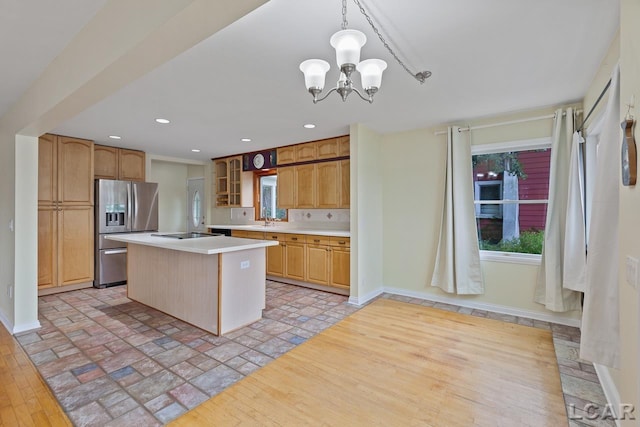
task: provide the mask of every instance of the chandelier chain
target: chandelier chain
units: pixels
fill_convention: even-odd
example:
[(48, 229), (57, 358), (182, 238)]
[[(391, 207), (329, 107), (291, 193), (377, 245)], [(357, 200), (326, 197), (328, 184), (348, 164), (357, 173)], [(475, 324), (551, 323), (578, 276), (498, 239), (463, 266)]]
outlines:
[[(396, 54), (382, 35), (378, 29), (373, 22), (372, 18), (368, 14), (359, 0), (354, 0), (354, 3), (359, 7), (360, 11), (365, 17), (373, 30), (388, 51), (403, 68), (409, 74), (421, 83), (425, 82), (426, 78), (430, 77), (432, 73), (429, 71), (425, 71), (419, 72), (414, 74)], [(346, 19), (346, 0), (342, 0), (343, 6), (343, 29), (345, 29)]]
[(342, 0), (342, 25), (341, 29), (344, 30), (346, 30), (348, 26), (347, 15), (347, 0)]

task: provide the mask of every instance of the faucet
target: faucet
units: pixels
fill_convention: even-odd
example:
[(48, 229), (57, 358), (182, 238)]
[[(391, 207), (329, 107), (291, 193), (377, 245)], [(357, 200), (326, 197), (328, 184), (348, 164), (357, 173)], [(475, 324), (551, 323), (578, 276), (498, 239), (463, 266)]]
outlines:
[(263, 207), (262, 212), (263, 210), (264, 226), (266, 227), (272, 224), (271, 220), (270, 219), (267, 214), (267, 208), (265, 207)]

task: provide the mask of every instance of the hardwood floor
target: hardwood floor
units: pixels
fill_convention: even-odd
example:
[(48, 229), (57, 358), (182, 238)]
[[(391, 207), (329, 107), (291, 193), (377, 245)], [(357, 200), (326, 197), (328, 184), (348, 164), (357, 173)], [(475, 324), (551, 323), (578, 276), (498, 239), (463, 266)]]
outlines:
[(567, 418), (551, 332), (544, 330), (384, 299), (380, 299), (306, 342), (174, 421), (173, 426), (210, 425), (395, 425), (455, 426), (567, 426)]
[(27, 426), (68, 426), (72, 425), (45, 383), (20, 346), (1, 324), (0, 327), (0, 426), (4, 427)]

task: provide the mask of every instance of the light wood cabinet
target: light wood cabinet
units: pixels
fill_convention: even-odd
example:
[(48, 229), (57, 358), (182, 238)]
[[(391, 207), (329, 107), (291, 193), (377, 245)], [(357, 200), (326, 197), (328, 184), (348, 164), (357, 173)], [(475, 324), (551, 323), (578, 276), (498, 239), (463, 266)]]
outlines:
[(337, 156), (340, 157), (349, 156), (350, 154), (350, 138), (347, 134), (347, 136), (344, 136), (336, 138), (338, 147), (337, 150)]
[(94, 272), (94, 231), (93, 184), (94, 170), (93, 141), (47, 134), (39, 138), (38, 217), (38, 288), (43, 289), (93, 281)]
[(322, 209), (332, 208), (336, 208), (340, 207), (340, 193), (341, 187), (340, 174), (341, 164), (335, 160), (330, 162), (319, 163), (316, 165), (317, 173), (316, 185), (317, 197), (317, 202), (315, 206)]
[(295, 146), (286, 146), (277, 148), (277, 165), (285, 165), (295, 163)]
[(284, 277), (285, 277), (301, 281), (305, 281), (306, 263), (306, 252), (304, 236), (298, 235), (286, 234), (285, 239), (286, 241), (284, 250), (285, 258), (284, 266), (285, 270)]
[(331, 161), (312, 164), (282, 167), (278, 168), (277, 202), (279, 208), (350, 208), (350, 161), (348, 160)]
[(277, 170), (277, 201), (278, 207), (283, 209), (296, 207), (295, 200), (296, 187), (295, 178), (295, 166), (289, 167), (279, 167)]
[(286, 233), (268, 232), (262, 233), (243, 230), (233, 230), (232, 236), (279, 241), (279, 245), (266, 247), (266, 275), (292, 279), (301, 282), (306, 282), (346, 290), (350, 289), (350, 238)]
[(339, 205), (340, 208), (350, 208), (350, 159), (339, 161), (340, 169)]
[(242, 156), (235, 156), (229, 158), (214, 160), (216, 199), (216, 207), (241, 207), (242, 183)]
[(312, 142), (308, 143), (295, 145), (295, 162), (306, 162), (313, 161), (317, 159), (317, 146), (316, 142)]
[(124, 149), (120, 149), (119, 162), (119, 179), (123, 180), (138, 181), (145, 181), (145, 153), (141, 151)]
[(317, 173), (315, 164), (295, 166), (294, 167), (295, 208), (314, 208), (317, 204), (316, 200), (317, 182)]
[(279, 246), (270, 246), (266, 248), (266, 274), (269, 275), (280, 277), (284, 276), (285, 255), (284, 254), (285, 249), (284, 242), (284, 235), (277, 233), (264, 232), (264, 240), (275, 240), (279, 242)]
[(146, 156), (144, 152), (136, 150), (123, 149), (115, 147), (99, 145), (94, 145), (94, 177), (97, 179), (114, 179), (136, 181), (145, 181), (145, 168)]

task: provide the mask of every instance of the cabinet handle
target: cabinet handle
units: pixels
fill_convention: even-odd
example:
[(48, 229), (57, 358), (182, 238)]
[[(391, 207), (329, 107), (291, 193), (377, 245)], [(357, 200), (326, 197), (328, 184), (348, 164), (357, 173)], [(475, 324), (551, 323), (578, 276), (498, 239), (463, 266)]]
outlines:
[(338, 244), (342, 245), (346, 244), (346, 241), (338, 241)]
[(272, 239), (276, 239), (279, 237), (277, 236), (271, 236)]
[(313, 240), (315, 243), (319, 243), (321, 241), (319, 239), (315, 239)]
[(296, 237), (292, 237), (293, 242), (294, 241), (297, 241), (299, 239)]

